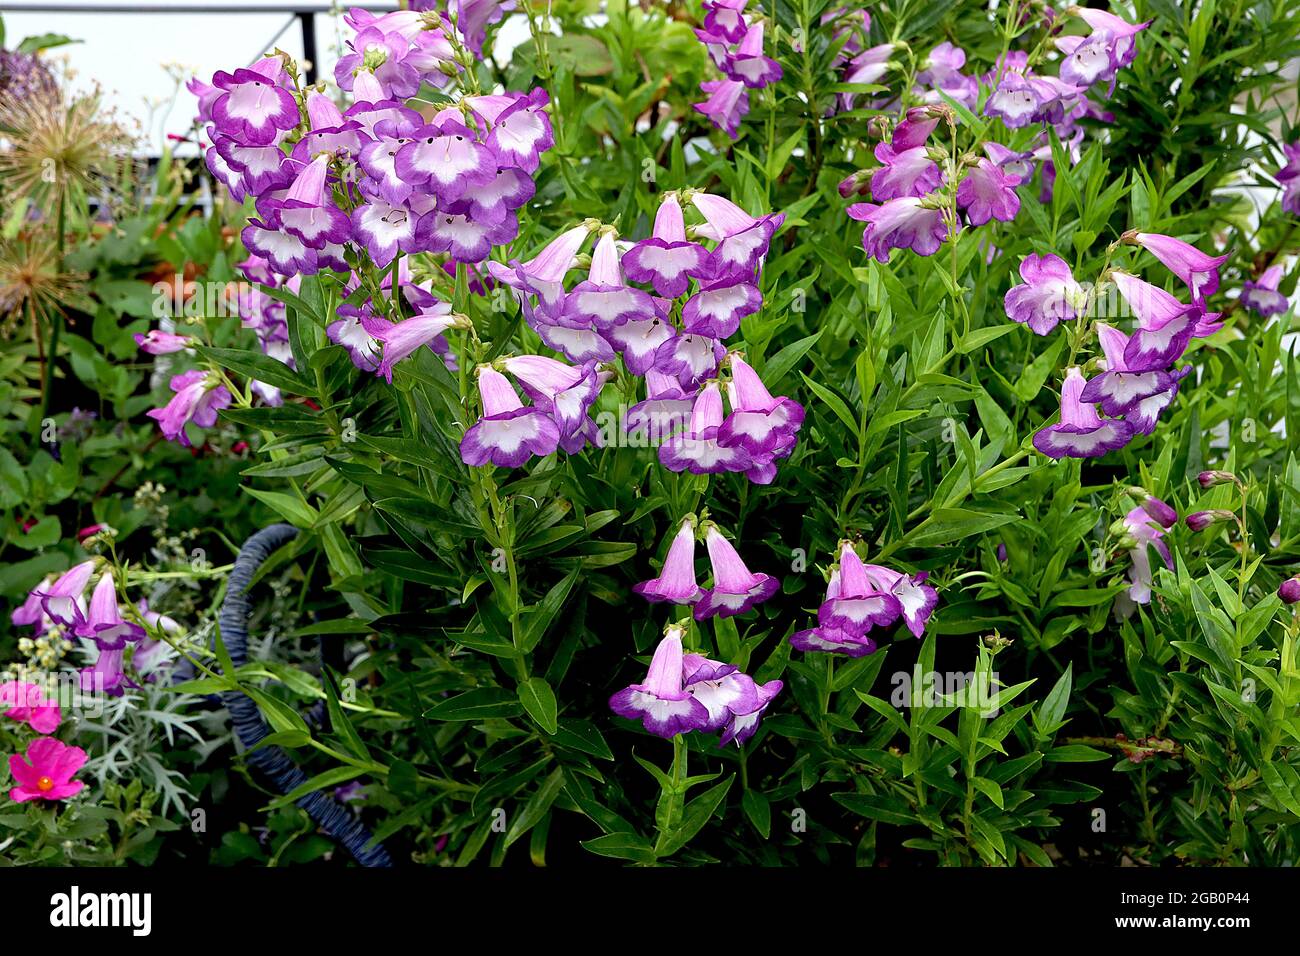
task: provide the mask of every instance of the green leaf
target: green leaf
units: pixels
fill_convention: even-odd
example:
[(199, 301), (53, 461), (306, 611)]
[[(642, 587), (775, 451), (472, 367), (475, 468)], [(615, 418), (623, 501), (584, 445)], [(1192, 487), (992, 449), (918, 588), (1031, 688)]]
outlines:
[(518, 698), (499, 688), (483, 688), (464, 693), (442, 701), (425, 711), (423, 715), (428, 719), (451, 721), (464, 721), (497, 718), (509, 718), (519, 716), (522, 710)]
[(549, 684), (542, 677), (533, 677), (518, 685), (518, 697), (525, 710), (542, 728), (548, 734), (555, 735), (557, 728), (557, 703), (555, 695)]

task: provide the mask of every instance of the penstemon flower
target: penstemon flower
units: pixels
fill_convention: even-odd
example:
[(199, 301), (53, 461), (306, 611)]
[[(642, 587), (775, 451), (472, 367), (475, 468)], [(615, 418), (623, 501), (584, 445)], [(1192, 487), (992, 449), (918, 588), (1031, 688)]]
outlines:
[(890, 200), (882, 205), (863, 203), (851, 205), (847, 211), (850, 218), (867, 223), (862, 239), (862, 245), (867, 254), (882, 263), (888, 263), (892, 249), (910, 249), (922, 256), (932, 256), (949, 237), (949, 226), (940, 207), (925, 204), (921, 198), (905, 197)]
[(475, 371), (484, 415), (467, 430), (460, 444), (461, 459), (470, 466), (481, 466), (489, 463), (506, 468), (517, 468), (533, 456), (544, 457), (555, 452), (560, 442), (560, 432), (552, 417), (540, 408), (523, 405), (508, 379), (489, 365), (481, 365)]
[(1250, 309), (1263, 318), (1284, 313), (1290, 308), (1289, 299), (1277, 290), (1284, 275), (1284, 267), (1279, 264), (1275, 264), (1264, 270), (1256, 280), (1246, 280), (1243, 285), (1239, 300), (1243, 306)]
[(1061, 393), (1060, 421), (1035, 433), (1032, 440), (1035, 447), (1043, 454), (1056, 459), (1063, 457), (1087, 458), (1101, 456), (1126, 445), (1132, 438), (1133, 426), (1123, 419), (1101, 419), (1093, 405), (1083, 401), (1082, 396), (1086, 384), (1080, 369), (1074, 366), (1067, 370)]
[(713, 616), (728, 617), (744, 613), (773, 596), (779, 588), (779, 580), (768, 575), (751, 573), (733, 546), (711, 521), (706, 527), (705, 539), (713, 573), (713, 587), (704, 591), (694, 610), (695, 619), (701, 621)]
[(146, 636), (143, 627), (123, 619), (118, 603), (116, 585), (111, 571), (106, 568), (92, 594), (88, 612), (83, 615), (79, 614), (73, 630), (78, 636), (90, 639), (102, 650), (121, 650), (129, 642), (139, 641)]
[(1087, 298), (1085, 291), (1074, 279), (1069, 267), (1059, 256), (1030, 254), (1021, 263), (1018, 271), (1025, 284), (1013, 286), (1006, 294), (1004, 302), (1006, 313), (1011, 320), (1027, 325), (1037, 335), (1047, 335), (1061, 322), (1071, 322), (1076, 318)]
[(216, 424), (218, 411), (231, 405), (232, 397), (228, 389), (206, 371), (197, 369), (174, 376), (170, 382), (170, 387), (175, 394), (165, 407), (147, 412), (148, 416), (158, 421), (165, 437), (186, 447), (191, 447), (192, 443), (186, 431), (186, 425), (191, 423), (202, 428), (209, 428)]
[(1164, 265), (1188, 286), (1193, 301), (1200, 302), (1218, 290), (1220, 280), (1218, 269), (1228, 258), (1227, 254), (1215, 257), (1201, 252), (1186, 242), (1169, 236), (1135, 231), (1125, 235), (1124, 239), (1149, 251)]
[[(1167, 566), (1172, 569), (1173, 561), (1169, 547), (1163, 540), (1165, 532), (1177, 522), (1178, 514), (1158, 499), (1151, 498), (1149, 502), (1134, 508), (1126, 514), (1122, 522), (1126, 542), (1132, 544), (1129, 549), (1130, 563), (1128, 574), (1130, 585), (1124, 596), (1129, 603), (1119, 602), (1116, 606), (1124, 617), (1131, 612), (1131, 605), (1150, 604), (1154, 580), (1148, 548), (1153, 548)], [(1152, 515), (1153, 510), (1160, 516)]]
[(710, 721), (708, 709), (684, 689), (682, 638), (685, 630), (679, 625), (669, 625), (655, 651), (644, 682), (630, 685), (609, 698), (609, 706), (616, 714), (632, 720), (640, 720), (647, 731), (661, 737), (668, 738), (705, 727)]
[(55, 623), (70, 627), (75, 626), (85, 616), (84, 592), (94, 571), (95, 561), (89, 560), (77, 564), (57, 578), (50, 586), (32, 592), (39, 595), (44, 613)]
[(702, 593), (696, 582), (694, 557), (695, 549), (695, 521), (689, 515), (681, 524), (669, 548), (659, 576), (635, 585), (633, 591), (653, 603), (666, 602), (677, 604), (691, 604), (697, 601)]

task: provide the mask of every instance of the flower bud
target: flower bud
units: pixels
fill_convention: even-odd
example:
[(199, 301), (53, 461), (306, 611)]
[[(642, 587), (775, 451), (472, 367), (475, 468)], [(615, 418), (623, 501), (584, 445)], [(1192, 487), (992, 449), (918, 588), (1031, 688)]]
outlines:
[(1283, 581), (1278, 590), (1278, 596), (1283, 602), (1289, 605), (1300, 603), (1300, 575), (1296, 575)]
[(1199, 473), (1197, 480), (1203, 488), (1207, 488), (1226, 483), (1237, 483), (1238, 479), (1231, 473), (1219, 470), (1209, 470)]
[(1206, 511), (1196, 512), (1187, 516), (1185, 522), (1189, 529), (1196, 531), (1201, 531), (1213, 524), (1235, 520), (1235, 513), (1224, 509), (1212, 509)]

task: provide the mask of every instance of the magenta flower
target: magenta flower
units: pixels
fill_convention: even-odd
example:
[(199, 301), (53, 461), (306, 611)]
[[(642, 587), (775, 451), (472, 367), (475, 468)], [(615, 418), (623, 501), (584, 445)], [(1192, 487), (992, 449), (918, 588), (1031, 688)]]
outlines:
[(628, 409), (623, 422), (623, 429), (627, 434), (644, 440), (651, 446), (658, 445), (689, 423), (694, 401), (682, 388), (676, 378), (649, 368), (645, 372), (647, 398)]
[(1164, 235), (1138, 232), (1133, 234), (1133, 241), (1149, 251), (1163, 264), (1187, 284), (1193, 300), (1200, 301), (1217, 291), (1220, 282), (1218, 269), (1228, 258), (1227, 254), (1216, 257), (1203, 253), (1184, 241)]
[(1186, 516), (1184, 522), (1190, 530), (1199, 532), (1215, 524), (1228, 522), (1236, 520), (1237, 516), (1234, 512), (1226, 509), (1211, 509), (1193, 513)]
[(919, 638), (923, 635), (925, 626), (938, 604), (938, 593), (933, 587), (924, 583), (928, 577), (925, 571), (912, 576), (880, 565), (866, 564), (863, 571), (874, 588), (893, 595), (898, 600), (904, 622), (913, 635)]
[(1052, 254), (1043, 255), (1031, 254), (1021, 261), (1019, 272), (1025, 284), (1015, 286), (1007, 292), (1004, 301), (1006, 313), (1012, 320), (1026, 325), (1038, 335), (1047, 335), (1062, 321), (1074, 321), (1088, 298), (1082, 287), (1075, 281), (1068, 265), (1059, 257)]
[(723, 38), (729, 43), (738, 43), (746, 34), (746, 23), (743, 13), (748, 0), (704, 0), (703, 4), (705, 11), (704, 25), (707, 32)]
[(1125, 272), (1116, 270), (1111, 272), (1111, 278), (1139, 322), (1125, 349), (1125, 360), (1130, 371), (1169, 367), (1184, 351), (1204, 313), (1198, 305), (1184, 305), (1169, 293)]
[(120, 697), (124, 694), (125, 686), (137, 686), (127, 679), (124, 672), (124, 649), (100, 649), (98, 658), (94, 664), (79, 671), (79, 679), (81, 690), (86, 693), (102, 693), (115, 697)]
[(483, 407), (483, 416), (467, 430), (460, 444), (461, 459), (468, 465), (478, 467), (489, 463), (506, 468), (519, 467), (532, 456), (544, 457), (555, 452), (560, 442), (560, 432), (552, 418), (541, 409), (523, 406), (508, 379), (489, 365), (476, 368), (477, 382)]
[(634, 720), (640, 720), (647, 731), (661, 737), (668, 738), (698, 729), (709, 723), (709, 713), (705, 706), (683, 689), (683, 667), (682, 626), (674, 624), (667, 628), (665, 635), (656, 648), (644, 683), (631, 685), (613, 695), (609, 701), (610, 708), (620, 716)]
[(565, 295), (563, 310), (556, 323), (581, 328), (594, 328), (603, 333), (631, 321), (649, 321), (658, 316), (653, 298), (647, 292), (631, 287), (625, 283), (613, 230), (603, 231), (593, 253), (588, 278)]
[(890, 200), (882, 205), (862, 203), (849, 206), (847, 212), (851, 218), (867, 223), (861, 243), (866, 253), (884, 264), (889, 261), (891, 250), (910, 248), (920, 256), (934, 255), (949, 235), (948, 225), (944, 222), (942, 209), (925, 206), (922, 200), (913, 196)]
[(923, 197), (940, 188), (943, 183), (943, 176), (937, 164), (930, 158), (928, 146), (922, 145), (900, 150), (891, 144), (879, 143), (874, 150), (875, 158), (883, 165), (872, 171), (870, 184), (873, 198), (878, 202), (907, 197)]
[(1256, 280), (1246, 280), (1243, 285), (1239, 300), (1243, 306), (1254, 311), (1260, 316), (1265, 318), (1286, 312), (1290, 306), (1287, 297), (1277, 290), (1284, 275), (1283, 265), (1276, 264), (1266, 269)]
[(1104, 40), (1110, 47), (1109, 54), (1117, 69), (1129, 66), (1136, 55), (1135, 37), (1138, 33), (1150, 26), (1151, 21), (1134, 24), (1104, 10), (1072, 5), (1068, 11), (1083, 20), (1092, 28), (1091, 40)]
[(764, 456), (787, 457), (793, 449), (796, 435), (805, 417), (805, 410), (800, 404), (786, 397), (774, 398), (754, 370), (744, 360), (740, 353), (734, 352), (727, 357), (732, 376), (726, 387), (732, 410), (719, 428), (718, 436), (721, 445), (742, 447), (757, 459)]
[(193, 341), (191, 337), (165, 332), (159, 329), (154, 329), (145, 334), (135, 334), (134, 338), (139, 348), (148, 354), (155, 355), (175, 353), (190, 347)]
[(725, 348), (715, 337), (687, 332), (667, 338), (656, 349), (653, 367), (659, 371), (675, 377), (684, 388), (694, 388), (706, 379), (715, 375), (726, 352)]
[(622, 256), (622, 265), (629, 279), (636, 282), (652, 284), (658, 295), (674, 299), (688, 290), (690, 278), (702, 275), (709, 255), (702, 246), (687, 240), (682, 209), (677, 194), (670, 192), (664, 196), (657, 212), (651, 237), (637, 243)]
[(751, 677), (740, 672), (736, 666), (713, 660), (698, 654), (685, 654), (683, 658), (683, 680), (686, 691), (706, 708), (708, 719), (697, 730), (720, 731), (738, 714), (747, 714), (759, 707), (758, 689)]
[(1018, 180), (987, 158), (981, 158), (975, 167), (969, 169), (959, 184), (956, 195), (958, 206), (964, 210), (972, 226), (980, 226), (992, 219), (1007, 222), (1014, 219), (1020, 208), (1020, 200), (1015, 190)]
[(175, 376), (170, 380), (170, 387), (175, 394), (165, 407), (147, 412), (148, 416), (158, 421), (165, 437), (186, 447), (191, 447), (191, 442), (185, 430), (187, 424), (192, 423), (201, 428), (212, 427), (216, 423), (218, 412), (231, 404), (232, 397), (228, 389), (204, 371), (195, 369)]
[(1300, 603), (1300, 575), (1288, 578), (1281, 583), (1277, 592), (1279, 597), (1285, 604), (1290, 605)]
[(747, 471), (754, 465), (752, 456), (740, 446), (725, 447), (718, 440), (719, 429), (723, 420), (723, 406), (721, 393), (717, 381), (709, 381), (700, 389), (693, 406), (690, 421), (686, 430), (671, 437), (659, 447), (659, 458), (662, 465), (675, 473), (687, 470), (694, 474)]
[(1100, 419), (1093, 405), (1083, 403), (1082, 394), (1086, 383), (1079, 368), (1074, 366), (1068, 369), (1062, 388), (1060, 421), (1035, 433), (1032, 440), (1036, 449), (1051, 458), (1071, 457), (1082, 458), (1099, 457), (1124, 446), (1132, 439), (1133, 427), (1123, 419)]
[(974, 108), (979, 96), (979, 83), (977, 79), (961, 72), (966, 62), (965, 51), (949, 42), (945, 41), (931, 49), (923, 63), (923, 69), (915, 76), (918, 86), (931, 88), (924, 98), (928, 101), (937, 103), (942, 102), (941, 93), (970, 108)]
[(449, 303), (439, 303), (429, 311), (394, 324), (381, 319), (363, 321), (364, 328), (382, 347), (382, 359), (376, 372), (391, 384), (394, 366), (423, 347), (432, 346), (448, 329), (465, 327), (466, 320), (451, 313)]
[(1123, 519), (1126, 532), (1137, 544), (1130, 550), (1129, 587), (1125, 594), (1134, 605), (1150, 603), (1154, 581), (1148, 547), (1154, 548), (1168, 568), (1173, 568), (1172, 554), (1167, 544), (1162, 540), (1166, 529), (1176, 523), (1177, 515), (1173, 512), (1173, 519), (1166, 523), (1164, 518), (1168, 517), (1160, 508), (1161, 517), (1156, 519), (1144, 504), (1133, 509)]
[(282, 132), (294, 128), (299, 120), (298, 108), (290, 91), (285, 88), (287, 81), (281, 56), (270, 56), (262, 59), (248, 69), (236, 69), (232, 75), (218, 70), (213, 79), (213, 86), (223, 92), (212, 103), (212, 117), (218, 129), (247, 145), (265, 145), (276, 141)]
[(744, 714), (736, 712), (739, 704), (728, 706), (733, 715), (725, 728), (720, 740), (720, 748), (734, 742), (739, 747), (755, 735), (762, 714), (783, 688), (783, 681), (774, 680), (755, 687), (755, 707)]
[(86, 784), (71, 780), (86, 762), (88, 756), (81, 748), (67, 745), (52, 737), (40, 737), (29, 743), (25, 758), (15, 754), (9, 756), (9, 767), (16, 786), (10, 790), (10, 798), (17, 803), (36, 799), (51, 801), (66, 799), (80, 792)]
[(689, 333), (719, 339), (728, 338), (739, 330), (742, 319), (757, 312), (762, 307), (762, 296), (757, 287), (747, 282), (729, 282), (724, 280), (716, 283), (701, 284), (699, 290), (686, 301), (682, 311), (683, 329)]
[(394, 168), (400, 179), (415, 187), (423, 187), (443, 202), (453, 202), (477, 188), (488, 185), (496, 179), (498, 160), (490, 149), (476, 140), (475, 134), (458, 119), (447, 118), (439, 122), (424, 126), (414, 132), (411, 140), (396, 152)]
[(636, 584), (633, 592), (653, 603), (666, 602), (677, 604), (693, 604), (699, 599), (702, 593), (696, 582), (694, 562), (695, 526), (693, 518), (684, 519), (672, 541), (658, 577)]
[(700, 84), (702, 91), (707, 94), (707, 98), (703, 103), (693, 104), (693, 109), (703, 115), (718, 129), (724, 132), (733, 139), (737, 139), (740, 120), (749, 112), (749, 97), (744, 84), (735, 80), (725, 79), (716, 81), (705, 81)]
[(53, 734), (61, 723), (62, 713), (57, 701), (48, 699), (44, 696), (40, 685), (21, 681), (10, 681), (0, 685), (0, 709), (5, 717), (27, 724), (37, 733), (44, 735)]
[(539, 87), (526, 94), (508, 94), (511, 103), (495, 115), (486, 116), (492, 125), (486, 144), (502, 166), (515, 166), (529, 173), (536, 172), (540, 163), (540, 155), (555, 145), (550, 119), (545, 109), (549, 102), (547, 91)]
[(405, 205), (393, 204), (382, 198), (375, 198), (356, 207), (351, 214), (351, 235), (358, 245), (362, 246), (377, 267), (385, 269), (400, 252), (410, 253), (421, 250), (421, 246), (416, 240), (416, 227), (421, 218)]
[(1097, 323), (1095, 327), (1106, 361), (1106, 371), (1088, 381), (1080, 396), (1082, 402), (1100, 404), (1104, 413), (1110, 416), (1125, 416), (1136, 410), (1140, 403), (1160, 393), (1168, 392), (1173, 384), (1173, 377), (1167, 372), (1160, 369), (1129, 370), (1125, 356), (1130, 338), (1122, 332), (1104, 323)]
[(347, 215), (335, 206), (328, 188), (329, 156), (322, 154), (302, 169), (293, 181), (283, 199), (265, 199), (259, 207), (259, 212), (274, 218), (276, 224), (281, 230), (298, 239), (309, 248), (318, 250), (329, 244), (341, 244), (351, 237), (351, 223)]
[(728, 617), (743, 613), (773, 596), (779, 588), (779, 580), (766, 574), (750, 572), (734, 547), (711, 522), (705, 532), (706, 544), (712, 566), (714, 586), (704, 591), (694, 610), (695, 619), (701, 621), (713, 616)]
[(876, 627), (886, 627), (895, 622), (904, 612), (899, 598), (888, 591), (880, 591), (850, 541), (841, 542), (839, 557), (839, 572), (834, 593), (828, 588), (827, 598), (818, 609), (818, 624), (820, 628), (842, 631), (860, 638)]
[(1283, 211), (1300, 217), (1300, 141), (1283, 145), (1283, 151), (1287, 162), (1274, 176), (1283, 188), (1280, 204)]
[(710, 255), (706, 273), (699, 278), (708, 278), (716, 287), (728, 283), (755, 281), (771, 240), (784, 221), (784, 214), (770, 214), (755, 218), (726, 198), (703, 192), (690, 193), (691, 202), (706, 220), (707, 227), (699, 227), (698, 232), (707, 233), (719, 242)]
[(95, 560), (87, 560), (72, 567), (57, 578), (49, 587), (39, 591), (42, 606), (46, 615), (55, 623), (70, 627), (74, 626), (84, 615), (84, 592), (95, 567)]
[(763, 55), (764, 23), (759, 21), (748, 28), (733, 54), (729, 58), (723, 70), (730, 79), (741, 82), (747, 87), (753, 89), (763, 88), (780, 80), (783, 74), (781, 66), (774, 60)]
[(139, 625), (123, 620), (118, 603), (115, 582), (110, 569), (105, 568), (92, 595), (88, 613), (80, 617), (75, 626), (75, 632), (78, 636), (91, 639), (103, 650), (115, 650), (123, 648), (128, 641), (135, 642), (146, 636), (144, 629)]

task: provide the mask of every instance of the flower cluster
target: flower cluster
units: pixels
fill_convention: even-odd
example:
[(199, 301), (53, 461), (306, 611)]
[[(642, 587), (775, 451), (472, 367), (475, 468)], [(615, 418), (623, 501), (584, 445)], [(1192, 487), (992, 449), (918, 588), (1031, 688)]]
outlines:
[(761, 715), (784, 686), (780, 679), (760, 684), (733, 665), (713, 660), (699, 654), (683, 652), (684, 625), (675, 623), (669, 625), (655, 650), (644, 682), (630, 685), (612, 696), (608, 704), (616, 714), (632, 720), (639, 720), (648, 732), (664, 738), (669, 738), (692, 731), (721, 732), (720, 745), (743, 744), (756, 732)]
[(841, 541), (839, 547), (838, 562), (831, 570), (825, 597), (818, 610), (816, 627), (794, 633), (789, 640), (794, 648), (807, 652), (841, 653), (854, 658), (869, 655), (878, 649), (878, 642), (871, 632), (889, 628), (901, 620), (914, 636), (920, 637), (938, 602), (937, 591), (926, 583), (927, 573), (911, 575), (878, 565), (864, 564), (850, 541)]
[[(559, 234), (528, 262), (488, 263), (490, 277), (513, 290), (531, 327), (545, 343), (574, 365), (520, 358), (501, 363), (533, 401), (525, 407), (499, 370), (476, 370), (485, 415), (466, 434), (461, 455), (468, 464), (522, 464), (531, 454), (546, 455), (561, 447), (572, 454), (600, 437), (588, 413), (610, 375), (605, 366), (619, 356), (628, 372), (646, 378), (646, 399), (630, 409), (623, 426), (631, 433), (651, 429), (659, 443), (659, 458), (666, 469), (696, 473), (741, 472), (760, 485), (774, 480), (777, 461), (792, 453), (805, 410), (789, 398), (772, 396), (740, 352), (729, 352), (724, 343), (762, 304), (759, 282), (763, 260), (783, 215), (751, 216), (725, 198), (694, 190), (664, 195), (649, 238), (621, 246), (614, 229), (590, 219)], [(591, 235), (598, 235), (584, 279), (566, 289), (565, 281)], [(687, 230), (683, 202), (698, 211), (704, 222)]]
[[(1051, 147), (1053, 131), (1072, 159), (1079, 159), (1085, 131), (1083, 121), (1110, 119), (1087, 95), (1096, 84), (1107, 84), (1112, 91), (1118, 71), (1133, 61), (1136, 35), (1149, 24), (1132, 24), (1104, 11), (1071, 6), (1065, 13), (1080, 18), (1091, 29), (1088, 35), (1054, 36), (1053, 45), (1062, 57), (1057, 76), (1038, 73), (1026, 51), (1009, 51), (983, 76), (963, 73), (967, 58), (964, 50), (944, 40), (920, 60), (911, 97), (931, 106), (931, 116), (946, 111), (945, 97), (972, 109), (979, 103), (981, 88), (989, 91), (983, 111), (1013, 132), (1037, 123), (1041, 128), (1032, 142), (1015, 150), (994, 140), (980, 144), (980, 152), (952, 158), (942, 170), (943, 151), (926, 147), (925, 107), (911, 108), (891, 140), (874, 149), (879, 168), (854, 174), (840, 186), (844, 196), (869, 190), (877, 203), (850, 206), (849, 215), (869, 224), (862, 241), (867, 252), (884, 263), (893, 248), (910, 248), (921, 256), (933, 255), (957, 223), (943, 212), (946, 202), (940, 188), (947, 186), (969, 225), (978, 226), (991, 220), (1010, 221), (1020, 209), (1016, 188), (1032, 180), (1036, 163), (1042, 163), (1042, 196), (1049, 198), (1055, 177)], [(846, 83), (876, 84), (888, 71), (898, 45), (887, 43), (863, 49), (856, 37), (868, 35), (872, 21), (865, 11), (850, 13), (840, 10), (822, 17), (837, 24), (836, 36), (852, 29), (854, 35), (842, 46)], [(871, 104), (883, 110), (898, 110), (898, 100), (886, 97)], [(1051, 37), (1059, 30), (1062, 22), (1051, 15), (1045, 25)], [(841, 94), (840, 106), (851, 109), (852, 94)]]
[[(554, 144), (546, 91), (459, 96), (427, 120), (410, 102), (424, 84), (443, 87), (481, 52), (485, 29), (509, 4), (458, 2), (455, 29), (434, 10), (403, 10), (381, 15), (353, 9), (345, 18), (355, 32), (336, 68), (335, 81), (352, 99), (345, 109), (321, 88), (303, 88), (294, 66), (280, 53), (263, 58), (249, 68), (215, 74), (211, 84), (192, 83), (211, 144), (204, 152), (208, 167), (237, 203), (252, 198), (256, 212), (240, 235), (250, 257), (240, 266), (246, 278), (262, 287), (296, 291), (302, 276), (328, 270), (349, 274), (343, 290), (353, 301), (367, 269), (386, 270), (403, 254), (432, 253), (448, 271), (485, 261), (494, 247), (510, 243), (518, 233), (518, 210), (533, 197), (540, 156)], [(357, 367), (391, 379), (394, 364), (427, 344), (453, 363), (443, 332), (457, 321), (427, 286), (411, 283), (409, 263), (400, 259), (396, 277), (386, 272), (380, 290), (399, 284), (415, 316), (404, 316), (397, 297), (377, 303), (372, 296), (344, 304), (326, 332), (332, 341), (345, 347)], [(232, 396), (213, 376), (191, 371), (173, 380), (174, 400), (153, 414), (169, 438), (187, 443), (184, 424), (210, 425)], [(257, 333), (263, 352), (293, 368), (282, 304), (259, 289), (239, 297), (241, 319)], [(186, 347), (153, 331), (140, 340), (146, 351)], [(254, 381), (252, 391), (270, 405), (281, 402), (278, 390)]]
[[(124, 652), (128, 645), (139, 645), (147, 636), (144, 627), (123, 617), (115, 579), (110, 569), (103, 568), (88, 601), (85, 594), (96, 571), (96, 560), (92, 559), (80, 563), (53, 579), (43, 582), (31, 591), (22, 605), (12, 613), (11, 620), (15, 627), (32, 626), (37, 635), (55, 631), (91, 641), (98, 650), (97, 662), (81, 671), (82, 690), (121, 696), (130, 682), (124, 671)], [(161, 624), (161, 616), (144, 617), (147, 622)]]
[(955, 159), (941, 148), (929, 145), (929, 138), (943, 118), (955, 122), (947, 107), (917, 107), (910, 110), (894, 130), (888, 142), (878, 143), (873, 154), (881, 165), (866, 174), (857, 174), (841, 184), (841, 193), (847, 196), (868, 189), (876, 203), (855, 203), (847, 209), (849, 217), (866, 223), (861, 244), (868, 255), (885, 264), (894, 249), (910, 249), (922, 256), (932, 256), (960, 225), (981, 226), (994, 219), (1005, 222), (1013, 220), (1021, 208), (1016, 188), (1028, 179), (1032, 172), (996, 144), (986, 144), (986, 157), (966, 156)]
[[(1206, 298), (1219, 289), (1218, 269), (1228, 256), (1212, 257), (1176, 237), (1134, 231), (1125, 234), (1119, 241), (1145, 248), (1189, 287), (1191, 302), (1185, 304), (1173, 295), (1123, 270), (1107, 269), (1102, 278), (1111, 281), (1138, 323), (1130, 334), (1101, 321), (1094, 324), (1104, 358), (1100, 374), (1086, 380), (1081, 367), (1068, 368), (1062, 389), (1060, 421), (1034, 434), (1034, 446), (1048, 457), (1097, 457), (1126, 446), (1135, 436), (1152, 434), (1159, 416), (1177, 396), (1180, 381), (1191, 369), (1172, 369), (1192, 339), (1212, 335), (1222, 327), (1221, 314), (1206, 312)], [(1089, 299), (1063, 260), (1053, 255), (1026, 257), (1019, 270), (1026, 284), (1013, 287), (1005, 297), (1007, 316), (1025, 324), (1038, 334), (1048, 334), (1060, 321), (1086, 317)]]
[(695, 31), (713, 63), (725, 76), (721, 80), (701, 82), (701, 89), (707, 96), (706, 101), (693, 105), (695, 110), (709, 119), (713, 125), (733, 139), (737, 139), (739, 123), (749, 110), (749, 90), (764, 88), (780, 80), (783, 74), (781, 66), (774, 60), (764, 55), (764, 23), (761, 19), (752, 21), (743, 14), (748, 0), (704, 0), (704, 26)]

